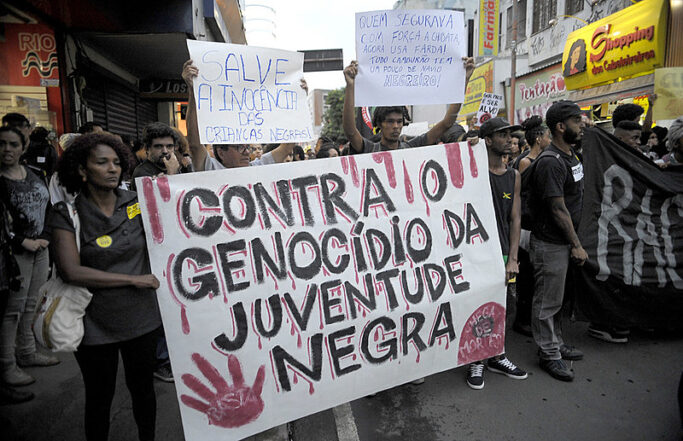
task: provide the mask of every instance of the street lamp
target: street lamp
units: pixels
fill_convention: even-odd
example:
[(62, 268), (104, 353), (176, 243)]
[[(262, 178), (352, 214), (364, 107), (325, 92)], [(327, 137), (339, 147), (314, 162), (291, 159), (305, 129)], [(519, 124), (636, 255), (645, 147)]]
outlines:
[(547, 23), (551, 26), (555, 26), (559, 21), (558, 18), (573, 18), (582, 22), (586, 25), (590, 24), (586, 21), (580, 18), (576, 17), (572, 15), (559, 15), (552, 19)]

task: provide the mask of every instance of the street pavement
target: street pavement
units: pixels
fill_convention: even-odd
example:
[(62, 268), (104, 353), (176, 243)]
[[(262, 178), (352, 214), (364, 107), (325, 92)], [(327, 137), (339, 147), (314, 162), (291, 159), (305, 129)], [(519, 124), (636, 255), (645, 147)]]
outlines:
[[(507, 337), (507, 355), (515, 363), (529, 371), (529, 379), (516, 380), (485, 371), (485, 389), (478, 391), (472, 390), (465, 384), (465, 367), (427, 377), (425, 384), (400, 386), (299, 420), (271, 431), (266, 438), (273, 441), (283, 441), (289, 438), (296, 441), (475, 440), (527, 440), (680, 441), (683, 435), (677, 400), (678, 385), (683, 367), (683, 336), (651, 336), (634, 332), (629, 343), (620, 345), (602, 342), (586, 336), (586, 323), (575, 322), (565, 325), (565, 339), (585, 351), (585, 359), (572, 363), (577, 378), (571, 383), (564, 383), (553, 379), (538, 367), (535, 346), (531, 339), (512, 332)], [(72, 354), (58, 354), (63, 363), (55, 367), (28, 369), (39, 380), (28, 388), (38, 396), (26, 404), (0, 406), (0, 441), (39, 441), (82, 440), (84, 395), (79, 371)], [(157, 440), (178, 441), (184, 440), (174, 385), (157, 381)], [(116, 397), (112, 409), (111, 441), (137, 440), (129, 398), (120, 368)]]

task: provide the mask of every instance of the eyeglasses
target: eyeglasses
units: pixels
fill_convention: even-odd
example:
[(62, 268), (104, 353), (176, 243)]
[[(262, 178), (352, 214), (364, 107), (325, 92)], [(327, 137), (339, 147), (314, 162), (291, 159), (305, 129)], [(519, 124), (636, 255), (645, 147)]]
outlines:
[(245, 145), (222, 145), (218, 147), (224, 150), (226, 150), (231, 147), (232, 147), (238, 151), (238, 153), (243, 155), (248, 153), (249, 151), (249, 146)]

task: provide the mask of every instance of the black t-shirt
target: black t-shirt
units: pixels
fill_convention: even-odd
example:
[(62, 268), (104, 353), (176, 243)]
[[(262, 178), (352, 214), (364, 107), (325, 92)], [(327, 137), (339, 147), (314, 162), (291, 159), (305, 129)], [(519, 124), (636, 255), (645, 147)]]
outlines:
[[(117, 189), (116, 208), (112, 216), (107, 216), (81, 193), (74, 202), (80, 221), (80, 255), (81, 265), (107, 272), (132, 275), (150, 274), (150, 265), (137, 195), (133, 192)], [(94, 296), (87, 308), (84, 320), (85, 332), (82, 344), (87, 345), (105, 344), (129, 340), (153, 331), (161, 325), (155, 290), (151, 289), (137, 288), (132, 285), (112, 288), (89, 288)], [(64, 201), (55, 205), (48, 222), (52, 229), (59, 229), (74, 232), (74, 227)]]
[(573, 149), (571, 154), (566, 154), (552, 144), (545, 150), (550, 153), (537, 158), (532, 178), (531, 201), (530, 207), (533, 218), (532, 231), (537, 238), (547, 242), (558, 244), (568, 244), (569, 242), (554, 220), (547, 199), (555, 197), (564, 197), (565, 205), (571, 217), (575, 231), (578, 230), (581, 215), (584, 186), (583, 173), (583, 166)]
[(24, 239), (49, 239), (50, 235), (45, 226), (45, 220), (50, 204), (49, 192), (45, 182), (27, 167), (24, 167), (26, 175), (25, 179), (15, 180), (0, 177), (0, 194), (12, 219), (11, 231), (13, 235), (12, 242), (15, 253), (20, 254), (26, 252), (20, 245)]
[(39, 143), (31, 142), (27, 150), (21, 158), (26, 161), (27, 164), (44, 171), (48, 179), (51, 177), (55, 170), (57, 159), (58, 159), (57, 154), (53, 146), (48, 143)]
[(489, 176), (497, 224), (498, 233), (501, 245), (503, 256), (509, 255), (510, 245), (510, 223), (512, 212), (512, 207), (514, 200), (515, 178), (515, 170), (508, 167), (503, 175), (497, 175), (489, 171)]

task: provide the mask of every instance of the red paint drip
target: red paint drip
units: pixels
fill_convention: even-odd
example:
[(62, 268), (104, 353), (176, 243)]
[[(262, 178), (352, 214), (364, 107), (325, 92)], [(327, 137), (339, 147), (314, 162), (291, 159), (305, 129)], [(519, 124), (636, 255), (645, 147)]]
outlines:
[(396, 175), (393, 160), (392, 154), (389, 152), (377, 152), (372, 155), (375, 162), (379, 164), (384, 162), (385, 167), (388, 178), (389, 184), (391, 188), (396, 188), (397, 183), (396, 180)]
[(189, 322), (187, 316), (186, 309), (184, 305), (182, 305), (181, 308), (181, 316), (182, 332), (187, 336), (190, 332), (190, 327)]
[(300, 348), (302, 347), (302, 339), (300, 334), (298, 334), (297, 337), (297, 347)]
[(349, 167), (348, 158), (346, 157), (342, 157), (341, 160), (342, 166), (342, 170), (344, 174), (348, 174), (349, 172)]
[(477, 169), (476, 159), (473, 151), (473, 147), (472, 142), (468, 141), (469, 154), (470, 158), (470, 168), (472, 177), (474, 178), (478, 177), (478, 167)]
[(352, 156), (348, 158), (350, 164), (352, 180), (355, 187), (360, 187), (360, 182), (358, 169), (357, 164), (354, 157)]
[(414, 194), (412, 185), (409, 174), (408, 173), (406, 165), (404, 160), (403, 162), (404, 180), (405, 193), (407, 202), (411, 204), (414, 202)]
[(457, 188), (462, 188), (464, 183), (464, 175), (459, 144), (455, 143), (445, 144), (446, 153), (452, 184)]
[(309, 395), (313, 395), (313, 394), (315, 391), (314, 387), (312, 382), (310, 383), (309, 384)]
[(171, 198), (170, 189), (167, 176), (161, 176), (156, 180), (159, 191), (163, 201), (166, 202), (170, 201)]
[(144, 177), (142, 183), (143, 191), (145, 198), (147, 210), (152, 231), (152, 236), (155, 243), (162, 243), (164, 240), (164, 235), (163, 228), (158, 210), (157, 202), (155, 197), (152, 179), (149, 177)]

